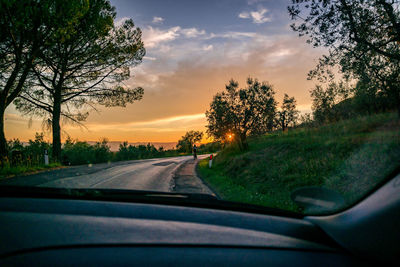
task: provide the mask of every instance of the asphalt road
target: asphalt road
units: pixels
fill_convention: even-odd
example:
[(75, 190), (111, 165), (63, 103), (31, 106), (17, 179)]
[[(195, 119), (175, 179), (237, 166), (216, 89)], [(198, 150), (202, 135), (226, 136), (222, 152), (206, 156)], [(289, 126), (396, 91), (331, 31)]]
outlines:
[[(33, 186), (48, 187), (77, 188), (97, 188), (120, 189), (145, 190), (169, 192), (173, 192), (175, 187), (176, 171), (182, 169), (182, 167), (189, 163), (193, 164), (193, 156), (183, 156), (181, 157), (176, 157), (129, 161), (104, 164), (97, 164), (89, 166), (77, 166), (26, 176), (11, 178), (1, 181), (0, 184), (8, 184)], [(199, 158), (207, 157), (207, 155), (200, 155)], [(193, 176), (193, 180), (199, 179)]]

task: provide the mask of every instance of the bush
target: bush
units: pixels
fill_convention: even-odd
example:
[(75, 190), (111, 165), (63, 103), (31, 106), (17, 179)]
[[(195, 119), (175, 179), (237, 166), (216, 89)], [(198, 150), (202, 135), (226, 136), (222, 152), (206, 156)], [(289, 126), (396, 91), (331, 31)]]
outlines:
[(222, 145), (221, 142), (217, 141), (216, 142), (212, 142), (205, 144), (201, 144), (198, 149), (198, 152), (201, 153), (214, 153), (222, 149)]
[(24, 146), (18, 139), (14, 139), (8, 142), (8, 154), (5, 161), (2, 165), (17, 166), (40, 166), (44, 165), (44, 156), (46, 149), (49, 156), (50, 163), (51, 161), (51, 145), (45, 142), (43, 133), (35, 133), (35, 140), (29, 140), (27, 145)]
[(86, 142), (77, 141), (79, 140), (74, 141), (71, 139), (69, 137), (63, 147), (62, 154), (62, 160), (64, 165), (75, 165), (95, 163), (100, 163), (109, 161), (112, 157), (112, 153), (108, 145), (108, 141), (104, 138), (101, 142), (97, 142), (95, 145), (91, 145)]
[(161, 148), (159, 150), (153, 145), (149, 143), (145, 146), (146, 145), (137, 145), (139, 146), (128, 145), (128, 144), (127, 140), (121, 144), (120, 145), (119, 149), (116, 153), (115, 157), (117, 161), (122, 160), (147, 159), (146, 158), (162, 157), (165, 155), (165, 151)]

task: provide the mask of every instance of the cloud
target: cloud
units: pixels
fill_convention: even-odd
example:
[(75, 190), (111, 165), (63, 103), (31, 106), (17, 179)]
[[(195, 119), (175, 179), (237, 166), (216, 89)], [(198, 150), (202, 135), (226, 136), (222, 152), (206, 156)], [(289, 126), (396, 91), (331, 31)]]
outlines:
[(205, 39), (222, 38), (238, 39), (245, 38), (252, 38), (257, 36), (257, 33), (253, 32), (241, 32), (229, 31), (231, 32), (220, 33), (218, 34), (212, 33), (205, 38)]
[(174, 40), (175, 39), (179, 36), (179, 31), (182, 29), (178, 26), (174, 27), (172, 27), (166, 30), (162, 30), (157, 28), (153, 28), (152, 26), (148, 26), (144, 31), (143, 29), (143, 40), (146, 48), (152, 48), (158, 46), (160, 43)]
[(241, 18), (245, 19), (250, 18), (250, 14), (247, 12), (243, 12), (239, 14), (238, 17)]
[[(150, 26), (147, 26), (143, 31), (143, 40), (146, 48), (159, 48), (160, 52), (165, 53), (169, 52), (171, 47), (165, 44), (166, 43), (177, 39), (182, 36), (188, 38), (201, 38), (205, 40), (216, 38), (228, 38), (232, 39), (251, 38), (256, 37), (258, 33), (252, 32), (239, 32), (231, 31), (217, 34), (213, 33), (207, 34), (205, 30), (200, 30), (196, 28), (182, 28), (179, 26), (171, 27), (166, 29), (162, 29)], [(153, 60), (148, 58), (146, 59)]]
[(252, 19), (253, 23), (258, 24), (263, 24), (263, 23), (271, 21), (271, 19), (270, 17), (266, 17), (265, 14), (269, 11), (265, 8), (260, 8), (256, 11), (246, 12), (241, 12), (238, 16), (239, 18), (246, 19)]
[(186, 28), (188, 29), (183, 29), (181, 30), (182, 34), (183, 34), (187, 37), (189, 38), (193, 38), (197, 37), (201, 35), (205, 35), (206, 34), (205, 30), (201, 30), (201, 31), (195, 28)]
[(154, 16), (152, 22), (152, 23), (156, 24), (161, 23), (163, 23), (164, 19), (161, 17)]
[(145, 56), (144, 55), (143, 59), (148, 60), (154, 61), (157, 59), (155, 57)]
[(130, 121), (122, 123), (110, 123), (106, 124), (102, 123), (90, 123), (86, 126), (92, 131), (117, 130), (120, 132), (145, 131), (146, 132), (168, 132), (185, 131), (189, 125), (194, 126), (198, 129), (203, 128), (206, 120), (205, 113), (199, 113), (197, 114), (193, 114), (177, 116), (167, 117), (146, 121), (139, 122), (135, 121)]
[[(150, 120), (157, 114), (164, 114), (168, 116), (175, 116), (179, 114), (185, 114), (205, 112), (214, 94), (223, 89), (227, 81), (232, 78), (239, 81), (241, 86), (244, 86), (245, 79), (249, 76), (256, 77), (260, 80), (265, 80), (270, 82), (274, 85), (277, 92), (277, 100), (281, 101), (284, 93), (294, 96), (300, 105), (307, 107), (310, 103), (308, 90), (313, 86), (313, 82), (306, 79), (308, 70), (314, 66), (314, 61), (322, 52), (316, 49), (311, 49), (295, 36), (291, 37), (285, 36), (280, 36), (273, 39), (256, 36), (251, 39), (235, 39), (223, 44), (200, 44), (196, 47), (189, 46), (186, 42), (179, 44), (170, 53), (172, 58), (177, 51), (190, 54), (190, 57), (182, 56), (173, 68), (168, 67), (169, 60), (167, 59), (156, 68), (174, 70), (169, 73), (160, 73), (152, 86), (158, 90), (147, 90), (143, 100), (128, 108), (126, 120)], [(150, 62), (146, 70), (151, 73), (154, 68), (155, 62)], [(151, 110), (147, 109), (146, 113), (142, 112), (146, 106), (152, 106)], [(181, 51), (186, 47), (190, 47), (190, 51)], [(211, 52), (200, 53), (207, 49)], [(198, 53), (193, 49), (200, 49)], [(143, 86), (145, 90), (149, 87)]]
[[(160, 46), (162, 49), (161, 43), (172, 41), (176, 39), (181, 36), (188, 38), (195, 38), (201, 36), (206, 35), (206, 30), (199, 30), (196, 28), (182, 28), (178, 26), (173, 27), (163, 30), (159, 28), (149, 26), (143, 30), (143, 39), (146, 48), (152, 48)], [(167, 52), (165, 48), (168, 48), (164, 47), (162, 51)]]
[(204, 45), (202, 48), (202, 50), (207, 51), (209, 51), (213, 49), (213, 45), (209, 44), (211, 45)]
[(265, 2), (268, 0), (247, 0), (248, 5), (252, 5), (257, 4), (261, 2)]

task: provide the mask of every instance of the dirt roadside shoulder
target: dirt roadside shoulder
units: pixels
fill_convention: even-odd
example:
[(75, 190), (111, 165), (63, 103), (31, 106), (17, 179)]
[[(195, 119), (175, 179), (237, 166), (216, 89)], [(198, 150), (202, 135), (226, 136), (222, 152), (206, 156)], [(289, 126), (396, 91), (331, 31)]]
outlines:
[(190, 159), (181, 164), (175, 172), (173, 176), (174, 185), (173, 188), (173, 192), (184, 193), (196, 193), (209, 194), (218, 197), (208, 185), (197, 175), (196, 171), (196, 167), (198, 163), (198, 160)]

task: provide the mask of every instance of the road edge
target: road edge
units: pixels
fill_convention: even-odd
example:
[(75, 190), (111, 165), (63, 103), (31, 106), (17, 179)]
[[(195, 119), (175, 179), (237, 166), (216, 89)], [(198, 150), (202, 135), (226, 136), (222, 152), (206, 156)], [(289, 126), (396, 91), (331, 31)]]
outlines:
[(211, 187), (209, 183), (203, 179), (199, 173), (198, 169), (198, 165), (200, 160), (197, 160), (195, 164), (195, 169), (194, 167), (195, 172), (196, 173), (194, 173), (197, 178), (201, 180), (201, 181), (215, 196), (218, 200), (220, 200), (222, 199), (219, 195), (215, 190), (215, 189)]
[(181, 166), (187, 162), (187, 160), (184, 160), (181, 164), (177, 164), (170, 173), (169, 178), (169, 191), (171, 192), (175, 192), (176, 184), (175, 178), (177, 175), (178, 170), (182, 167)]

